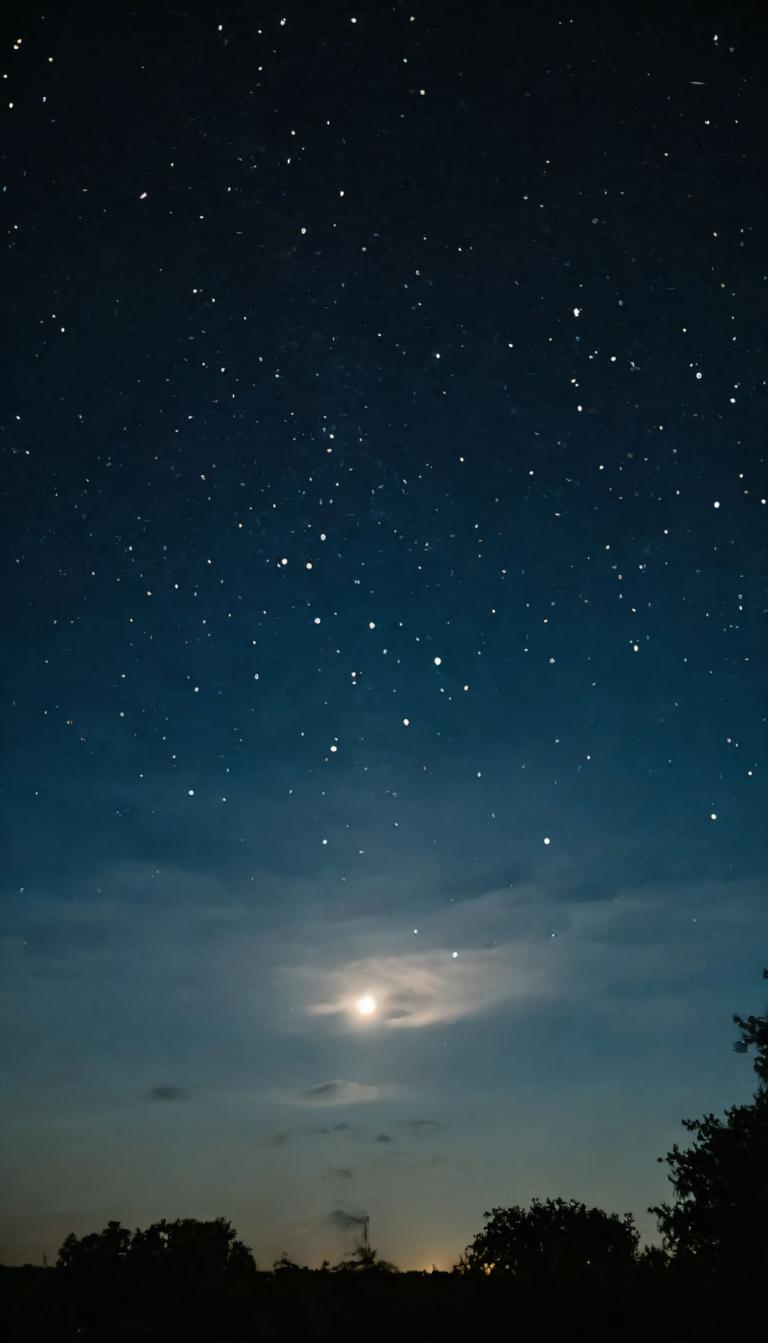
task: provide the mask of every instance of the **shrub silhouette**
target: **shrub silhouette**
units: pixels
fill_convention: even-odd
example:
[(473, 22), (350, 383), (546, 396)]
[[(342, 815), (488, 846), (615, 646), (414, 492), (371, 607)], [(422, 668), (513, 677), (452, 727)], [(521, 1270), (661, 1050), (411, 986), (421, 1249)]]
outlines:
[(334, 1267), (334, 1272), (359, 1272), (396, 1273), (398, 1271), (395, 1265), (386, 1260), (379, 1259), (377, 1251), (367, 1245), (359, 1245), (352, 1254)]

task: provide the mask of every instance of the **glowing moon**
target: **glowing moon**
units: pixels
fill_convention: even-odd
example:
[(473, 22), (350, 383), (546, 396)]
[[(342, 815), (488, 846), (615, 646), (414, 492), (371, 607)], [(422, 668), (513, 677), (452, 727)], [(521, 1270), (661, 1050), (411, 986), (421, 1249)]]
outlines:
[(358, 1013), (362, 1016), (370, 1016), (375, 1012), (377, 1005), (375, 998), (369, 994), (365, 994), (356, 1000), (356, 1008)]

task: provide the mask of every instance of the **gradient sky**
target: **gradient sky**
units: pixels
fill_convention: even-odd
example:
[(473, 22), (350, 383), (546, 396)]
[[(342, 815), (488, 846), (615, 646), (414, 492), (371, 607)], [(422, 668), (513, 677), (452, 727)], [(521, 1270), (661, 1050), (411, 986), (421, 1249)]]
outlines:
[(4, 40), (2, 195), (6, 237), (2, 414), (3, 658), (3, 1186), (0, 1259), (38, 1262), (69, 1233), (180, 1216), (229, 1216), (264, 1267), (284, 1249), (304, 1263), (351, 1248), (356, 1216), (370, 1214), (372, 1243), (402, 1267), (453, 1263), (491, 1206), (559, 1195), (634, 1213), (645, 1236), (655, 1231), (646, 1209), (669, 1188), (657, 1157), (685, 1136), (679, 1120), (749, 1097), (754, 1076), (732, 1047), (731, 1012), (757, 1010), (766, 951), (766, 472), (764, 27), (702, 7), (501, 5), (319, 3), (88, 7), (20, 19)]

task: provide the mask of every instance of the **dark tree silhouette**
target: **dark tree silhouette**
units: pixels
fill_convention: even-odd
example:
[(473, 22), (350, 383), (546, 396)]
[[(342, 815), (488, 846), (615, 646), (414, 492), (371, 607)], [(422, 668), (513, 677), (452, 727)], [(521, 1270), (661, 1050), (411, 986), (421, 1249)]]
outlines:
[(669, 1179), (675, 1190), (675, 1200), (648, 1209), (656, 1214), (665, 1245), (679, 1263), (692, 1262), (733, 1275), (750, 1277), (768, 1270), (768, 1043), (768, 1016), (733, 1017), (743, 1034), (736, 1044), (738, 1052), (757, 1049), (753, 1064), (759, 1083), (752, 1103), (728, 1108), (722, 1120), (711, 1113), (698, 1120), (683, 1120), (684, 1127), (696, 1136), (692, 1146), (683, 1151), (676, 1143), (664, 1159), (670, 1167)]
[(65, 1331), (45, 1336), (89, 1340), (138, 1340), (149, 1336), (186, 1339), (231, 1338), (236, 1320), (246, 1311), (257, 1276), (250, 1250), (240, 1241), (230, 1223), (224, 1218), (202, 1221), (192, 1218), (158, 1222), (132, 1234), (117, 1222), (110, 1222), (102, 1232), (79, 1238), (71, 1233), (61, 1246), (56, 1273), (58, 1309)]
[[(746, 1053), (753, 1046), (757, 1052), (753, 1062), (753, 1068), (759, 1079), (759, 1089), (768, 1087), (768, 1006), (764, 1016), (750, 1015), (744, 1019), (736, 1013), (732, 1019), (741, 1029), (741, 1035), (734, 1045), (735, 1050), (740, 1053)], [(768, 969), (763, 969), (762, 978), (768, 980)]]
[(519, 1207), (497, 1208), (485, 1213), (486, 1224), (467, 1248), (461, 1267), (465, 1272), (508, 1273), (524, 1279), (541, 1276), (550, 1279), (628, 1271), (634, 1266), (639, 1236), (630, 1213), (620, 1217), (597, 1208), (589, 1208), (575, 1200), (549, 1199), (542, 1201), (534, 1198), (529, 1209)]
[(65, 1269), (101, 1269), (112, 1267), (125, 1261), (131, 1250), (131, 1232), (117, 1221), (110, 1221), (101, 1232), (88, 1234), (79, 1240), (72, 1232), (67, 1236), (60, 1249), (56, 1266)]
[(104, 1230), (79, 1239), (71, 1232), (62, 1244), (58, 1259), (58, 1268), (71, 1271), (122, 1267), (131, 1274), (151, 1272), (184, 1276), (196, 1280), (220, 1276), (235, 1277), (254, 1272), (255, 1266), (250, 1250), (239, 1240), (228, 1219), (218, 1218), (212, 1220), (178, 1219), (173, 1222), (161, 1221), (133, 1234), (117, 1222), (109, 1222)]

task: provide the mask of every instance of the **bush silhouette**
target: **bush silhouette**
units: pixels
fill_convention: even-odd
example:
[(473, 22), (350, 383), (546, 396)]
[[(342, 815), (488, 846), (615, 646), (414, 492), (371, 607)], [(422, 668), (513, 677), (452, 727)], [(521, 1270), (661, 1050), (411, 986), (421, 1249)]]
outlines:
[(380, 1259), (376, 1250), (366, 1245), (359, 1245), (351, 1255), (335, 1266), (333, 1272), (359, 1272), (395, 1273), (398, 1271), (395, 1265), (388, 1261)]

